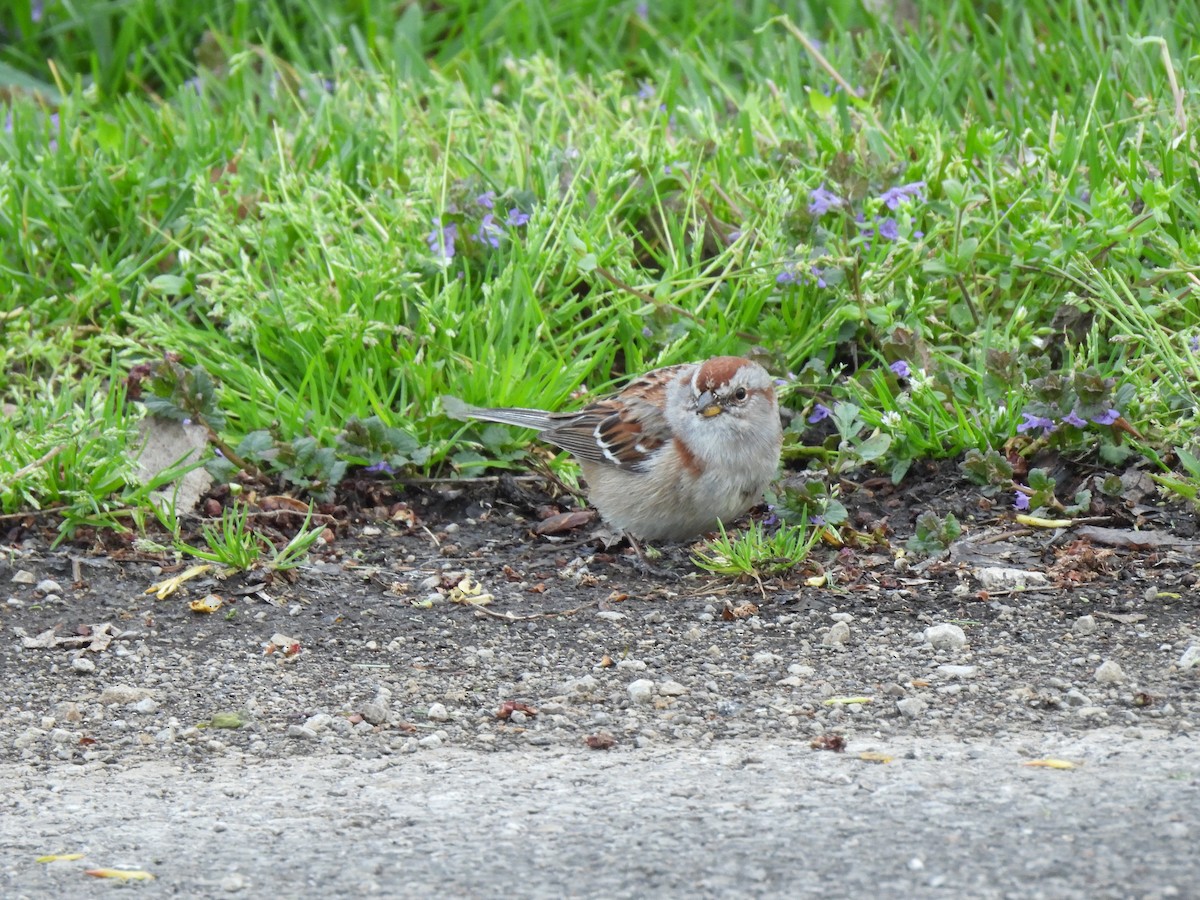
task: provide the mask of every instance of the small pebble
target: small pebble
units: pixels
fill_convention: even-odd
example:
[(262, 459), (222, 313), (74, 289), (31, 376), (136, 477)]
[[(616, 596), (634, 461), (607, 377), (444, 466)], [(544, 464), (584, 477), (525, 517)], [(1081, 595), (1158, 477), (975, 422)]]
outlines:
[(1094, 677), (1097, 682), (1112, 684), (1119, 683), (1125, 680), (1125, 675), (1121, 666), (1117, 663), (1111, 660), (1105, 660), (1095, 671)]
[(61, 594), (62, 590), (61, 586), (56, 582), (50, 579), (45, 579), (37, 583), (35, 590), (43, 594)]
[(845, 646), (849, 641), (851, 632), (848, 624), (843, 621), (837, 621), (829, 630), (824, 637), (822, 641), (822, 646), (832, 647)]
[(318, 735), (315, 731), (302, 725), (293, 724), (288, 727), (287, 732), (287, 737), (310, 740), (318, 740)]
[(421, 747), (430, 749), (441, 747), (444, 741), (441, 735), (435, 732), (419, 739), (417, 743)]
[(1182, 654), (1178, 662), (1178, 667), (1182, 670), (1186, 671), (1200, 664), (1200, 644), (1191, 644)]
[(637, 679), (629, 684), (627, 690), (630, 697), (634, 703), (643, 704), (651, 702), (653, 698), (655, 690), (655, 685), (650, 679)]
[(899, 712), (907, 718), (913, 719), (921, 716), (927, 708), (927, 704), (924, 700), (914, 697), (907, 697), (896, 702), (896, 706)]
[(245, 877), (238, 873), (234, 873), (225, 877), (221, 882), (221, 889), (227, 893), (235, 893), (240, 892), (246, 888), (247, 884)]
[(974, 676), (978, 670), (978, 666), (964, 665), (939, 665), (936, 670), (947, 677), (963, 679)]
[(688, 689), (681, 684), (673, 680), (667, 680), (658, 685), (658, 692), (663, 695), (668, 696), (682, 696), (688, 693)]
[(13, 583), (22, 584), (35, 584), (37, 580), (36, 576), (32, 573), (26, 570), (17, 570), (11, 579)]
[(158, 702), (151, 697), (146, 697), (134, 704), (134, 709), (137, 713), (145, 715), (155, 712), (158, 708)]
[(99, 697), (99, 703), (107, 705), (112, 704), (119, 704), (124, 705), (136, 703), (151, 696), (151, 692), (145, 688), (127, 685), (115, 684), (104, 688)]
[(444, 722), (450, 720), (450, 715), (447, 709), (443, 704), (435, 702), (428, 707), (427, 716), (431, 721)]
[(89, 659), (81, 656), (72, 660), (71, 667), (75, 672), (82, 674), (90, 674), (95, 672), (96, 668), (95, 663)]
[(389, 711), (387, 703), (379, 698), (377, 698), (364, 704), (361, 709), (361, 713), (365, 722), (372, 726), (379, 725), (387, 721)]
[(923, 634), (925, 640), (937, 650), (954, 650), (963, 648), (967, 643), (965, 634), (962, 628), (957, 625), (947, 623), (943, 623), (927, 627)]
[(1098, 626), (1095, 617), (1091, 615), (1084, 615), (1077, 618), (1072, 626), (1072, 630), (1075, 634), (1083, 636), (1091, 635), (1097, 631)]
[(324, 713), (318, 713), (309, 717), (304, 723), (304, 727), (318, 733), (328, 728), (332, 725), (334, 720), (331, 715)]

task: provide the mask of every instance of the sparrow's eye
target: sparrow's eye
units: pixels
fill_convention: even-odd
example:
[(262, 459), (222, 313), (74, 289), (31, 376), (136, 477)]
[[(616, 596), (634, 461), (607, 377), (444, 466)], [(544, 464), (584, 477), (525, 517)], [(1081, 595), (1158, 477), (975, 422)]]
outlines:
[(734, 395), (734, 399), (739, 402), (744, 401), (747, 396), (747, 391), (744, 387), (740, 387), (735, 391)]

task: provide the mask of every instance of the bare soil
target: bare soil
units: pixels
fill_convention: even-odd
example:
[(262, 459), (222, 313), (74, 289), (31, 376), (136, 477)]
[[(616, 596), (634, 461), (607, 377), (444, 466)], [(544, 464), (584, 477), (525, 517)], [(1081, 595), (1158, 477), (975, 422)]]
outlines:
[[(1200, 717), (1200, 667), (1191, 663), (1200, 628), (1194, 512), (1136, 490), (1137, 478), (1086, 527), (1025, 528), (946, 466), (930, 465), (895, 487), (884, 481), (845, 486), (858, 546), (821, 546), (802, 569), (763, 580), (716, 578), (695, 569), (687, 547), (666, 547), (649, 571), (626, 549), (603, 550), (583, 529), (546, 537), (531, 533), (539, 520), (568, 507), (529, 483), (506, 479), (468, 485), (426, 484), (399, 491), (368, 481), (349, 484), (341, 506), (329, 508), (332, 540), (291, 576), (201, 574), (161, 599), (146, 590), (187, 568), (171, 559), (89, 536), (52, 551), (32, 518), (10, 532), (0, 572), (0, 783), (9, 799), (0, 838), (9, 858), (0, 880), (5, 896), (50, 896), (77, 883), (78, 867), (129, 859), (195, 896), (254, 884), (241, 861), (222, 876), (117, 831), (92, 844), (53, 816), (52, 788), (32, 807), (29, 793), (60, 780), (65, 767), (103, 779), (136, 780), (135, 772), (217, 773), (307, 759), (332, 772), (345, 758), (399, 767), (409, 755), (456, 754), (454, 772), (493, 767), (490, 754), (513, 754), (503, 768), (567, 757), (659, 761), (749, 752), (886, 767), (924, 758), (920, 747), (954, 746), (961, 761), (1004, 747), (998, 780), (1026, 777), (1020, 766), (1075, 748), (1070, 764), (1083, 769), (1107, 757), (1131, 760), (1195, 735)], [(900, 553), (920, 512), (957, 515), (965, 533), (948, 551), (931, 557)], [(1196, 826), (1200, 764), (1174, 759), (1169, 783), (1180, 789), (1179, 842)], [(1106, 878), (1066, 882), (1059, 896), (1119, 896), (1127, 869)], [(86, 844), (91, 856), (51, 877), (36, 857)], [(1027, 587), (980, 582), (996, 567), (1035, 573)], [(1144, 896), (1168, 896), (1197, 871), (1191, 861)], [(753, 894), (786, 893), (797, 884), (773, 871)], [(468, 811), (476, 782), (446, 782)], [(637, 877), (607, 884), (610, 896), (639, 891)], [(962, 629), (961, 643), (926, 629), (948, 625)], [(914, 867), (902, 873), (905, 885), (931, 884)], [(193, 602), (219, 597), (215, 612), (195, 612)], [(58, 826), (31, 826), (36, 805)], [(286, 533), (286, 510), (262, 517)], [(1018, 886), (976, 896), (1026, 896)], [(949, 897), (969, 882), (942, 878)], [(409, 896), (381, 875), (381, 892)], [(435, 866), (429, 885), (448, 883)]]

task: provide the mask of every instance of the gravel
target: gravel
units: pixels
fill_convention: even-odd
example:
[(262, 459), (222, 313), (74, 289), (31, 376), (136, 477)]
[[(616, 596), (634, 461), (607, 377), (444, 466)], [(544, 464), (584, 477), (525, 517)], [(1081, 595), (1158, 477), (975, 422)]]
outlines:
[[(0, 876), (0, 895), (31, 898), (82, 894), (81, 867), (139, 865), (159, 876), (159, 887), (196, 897), (235, 891), (413, 896), (518, 892), (530, 896), (714, 895), (1012, 897), (1035, 879), (1046, 897), (1160, 896), (1186, 896), (1200, 876), (1192, 846), (1200, 828), (1200, 768), (1194, 749), (1200, 710), (1200, 597), (1190, 559), (1123, 555), (1096, 580), (992, 595), (974, 589), (970, 569), (949, 561), (899, 578), (888, 554), (841, 553), (824, 561), (830, 589), (791, 582), (740, 583), (695, 574), (684, 549), (659, 561), (655, 575), (586, 547), (528, 542), (508, 522), (459, 515), (458, 530), (380, 530), (341, 542), (290, 580), (196, 578), (165, 600), (143, 592), (162, 576), (149, 562), (82, 558), (32, 545), (0, 559), (0, 837), (8, 852)], [(468, 573), (495, 601), (483, 610), (449, 598)], [(214, 592), (225, 600), (218, 613), (198, 615), (187, 604)], [(44, 853), (87, 853), (86, 862), (36, 863)]]

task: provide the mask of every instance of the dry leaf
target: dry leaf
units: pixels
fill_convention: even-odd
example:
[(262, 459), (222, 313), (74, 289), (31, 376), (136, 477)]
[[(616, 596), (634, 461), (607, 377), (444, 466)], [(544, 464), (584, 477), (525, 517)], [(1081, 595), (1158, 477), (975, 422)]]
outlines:
[(589, 523), (594, 519), (595, 513), (591, 510), (578, 510), (554, 515), (539, 522), (533, 529), (534, 533), (540, 535), (551, 535), (573, 530)]
[(186, 581), (206, 573), (214, 567), (210, 563), (191, 567), (179, 574), (153, 584), (144, 591), (145, 594), (154, 594), (157, 600), (165, 599), (175, 592)]
[(277, 632), (272, 637), (269, 642), (263, 645), (264, 649), (264, 655), (272, 655), (278, 652), (282, 651), (284, 657), (294, 659), (301, 653), (301, 646), (299, 641), (295, 639)]
[(1146, 550), (1146, 549), (1195, 548), (1200, 542), (1184, 539), (1166, 532), (1150, 530), (1141, 531), (1095, 526), (1085, 526), (1078, 529), (1076, 533), (1081, 537), (1098, 544), (1120, 548)]
[(221, 607), (224, 601), (219, 595), (213, 594), (209, 594), (202, 598), (194, 600), (189, 603), (189, 609), (194, 612), (206, 614), (215, 612)]
[(306, 516), (309, 511), (309, 505), (297, 499), (281, 495), (273, 495), (261, 499), (259, 503), (260, 508), (265, 511), (290, 510)]
[(470, 576), (466, 576), (450, 591), (449, 600), (454, 603), (480, 606), (489, 605), (494, 599), (492, 594), (483, 591), (482, 584), (473, 580)]
[(727, 621), (739, 620), (751, 617), (758, 613), (759, 607), (752, 603), (746, 603), (735, 607), (731, 605), (727, 605), (722, 612), (722, 618)]
[(530, 716), (538, 716), (538, 709), (521, 702), (512, 700), (503, 702), (500, 708), (496, 713), (496, 717), (503, 720), (507, 720), (511, 717), (512, 713), (518, 711)]
[(76, 635), (57, 636), (54, 629), (49, 629), (32, 638), (28, 637), (22, 629), (16, 629), (17, 634), (22, 638), (22, 646), (27, 649), (50, 649), (58, 647), (71, 648), (81, 648), (95, 652), (101, 652), (107, 648), (117, 633), (114, 627), (109, 623), (100, 623), (80, 626)]
[(58, 861), (74, 861), (82, 858), (86, 855), (82, 853), (71, 853), (69, 854), (54, 854), (38, 857), (35, 861), (38, 863), (48, 863)]
[(608, 750), (616, 744), (616, 739), (610, 732), (603, 731), (590, 735), (585, 738), (585, 742), (588, 747), (595, 750)]
[(868, 703), (873, 701), (873, 697), (858, 696), (856, 697), (834, 697), (823, 701), (823, 705), (840, 705), (861, 704)]
[(858, 754), (858, 759), (865, 761), (883, 764), (887, 764), (893, 761), (894, 757), (890, 755), (878, 752), (868, 751)]
[(1069, 519), (1050, 519), (1023, 514), (1017, 514), (1014, 519), (1019, 523), (1031, 527), (1049, 529), (1068, 528), (1073, 524), (1073, 520)]
[(42, 632), (34, 637), (28, 637), (24, 629), (17, 628), (16, 632), (21, 637), (23, 649), (50, 649), (57, 646), (58, 638), (56, 634), (56, 629), (52, 628)]
[(1024, 762), (1023, 765), (1029, 767), (1041, 767), (1064, 770), (1073, 769), (1077, 767), (1074, 763), (1065, 760), (1049, 758), (1045, 759), (1033, 760)]
[(137, 880), (152, 880), (156, 877), (147, 872), (140, 870), (125, 870), (102, 868), (104, 869), (93, 869), (85, 870), (84, 874), (99, 878), (104, 878), (119, 879), (124, 881)]
[(1092, 614), (1097, 617), (1106, 618), (1124, 624), (1132, 624), (1146, 620), (1148, 616), (1142, 613), (1132, 613), (1126, 614), (1098, 611)]
[(844, 752), (846, 743), (844, 736), (836, 733), (826, 733), (814, 738), (810, 742), (810, 746), (813, 750), (836, 752)]

